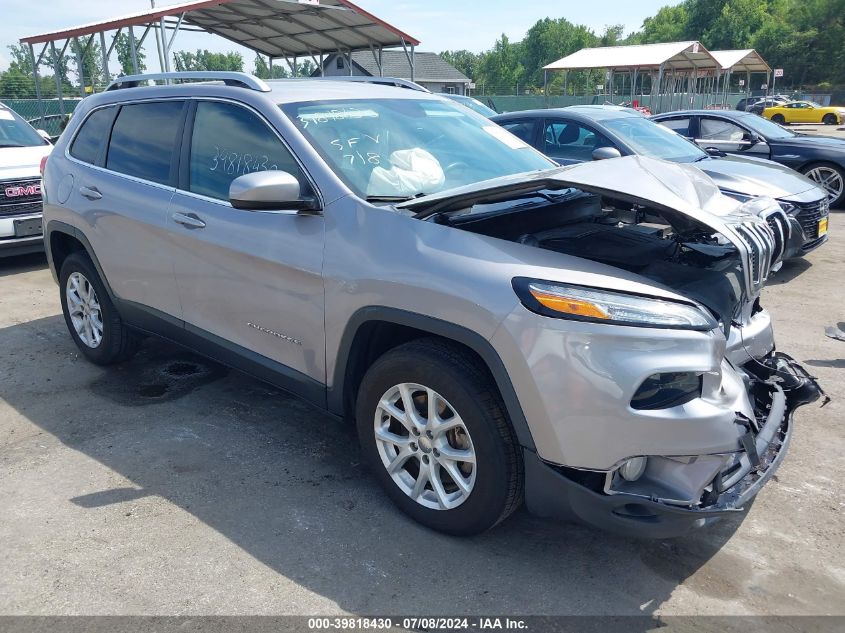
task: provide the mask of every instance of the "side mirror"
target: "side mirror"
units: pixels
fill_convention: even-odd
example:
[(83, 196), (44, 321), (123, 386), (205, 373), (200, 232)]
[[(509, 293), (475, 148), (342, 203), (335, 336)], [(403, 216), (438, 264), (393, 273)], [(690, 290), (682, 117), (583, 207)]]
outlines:
[(757, 134), (750, 132), (745, 132), (743, 135), (743, 141), (750, 143), (753, 146), (760, 142), (760, 138)]
[(614, 147), (602, 147), (595, 149), (592, 153), (592, 160), (602, 160), (616, 158), (620, 158), (621, 154), (619, 150)]
[(319, 205), (314, 197), (302, 196), (300, 181), (289, 172), (272, 170), (248, 173), (234, 179), (230, 184), (229, 193), (230, 202), (234, 208), (245, 210), (282, 210), (319, 211)]
[(704, 150), (708, 155), (715, 157), (725, 157), (726, 153), (719, 149), (715, 147), (705, 147)]
[(49, 142), (51, 141), (51, 138), (48, 132), (42, 129), (37, 129), (36, 131), (41, 137)]

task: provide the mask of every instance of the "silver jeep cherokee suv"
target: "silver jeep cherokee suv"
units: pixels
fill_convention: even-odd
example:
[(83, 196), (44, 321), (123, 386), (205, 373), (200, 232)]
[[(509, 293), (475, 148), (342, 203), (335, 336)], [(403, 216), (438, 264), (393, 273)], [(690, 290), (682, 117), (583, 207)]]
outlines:
[(743, 508), (773, 473), (787, 452), (794, 409), (819, 397), (819, 387), (792, 359), (776, 352), (769, 315), (760, 307), (759, 294), (784, 245), (775, 232), (782, 212), (770, 198), (741, 204), (721, 194), (710, 179), (695, 168), (636, 156), (561, 168), (485, 118), (434, 95), (394, 87), (328, 81), (292, 80), (266, 83), (244, 74), (175, 74), (166, 79), (217, 79), (213, 82), (142, 86), (149, 77), (124, 77), (108, 91), (85, 99), (49, 160), (44, 174), (46, 245), (70, 334), (85, 357), (103, 366), (129, 358), (146, 332), (160, 335), (301, 396), (338, 417), (355, 418), (364, 459), (398, 507), (426, 526), (454, 534), (472, 534), (492, 527), (524, 503), (537, 515), (579, 519), (621, 533), (661, 538), (676, 535)]

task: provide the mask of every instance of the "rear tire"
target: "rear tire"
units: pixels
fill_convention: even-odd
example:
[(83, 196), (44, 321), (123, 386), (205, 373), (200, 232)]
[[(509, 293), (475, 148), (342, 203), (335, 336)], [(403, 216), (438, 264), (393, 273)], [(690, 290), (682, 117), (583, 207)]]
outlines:
[(781, 125), (785, 125), (786, 124), (786, 120), (783, 114), (774, 114), (771, 118), (772, 121), (776, 123)]
[(64, 317), (71, 336), (82, 354), (90, 361), (99, 365), (108, 365), (128, 360), (138, 349), (141, 338), (124, 324), (112, 302), (106, 289), (88, 255), (82, 252), (74, 252), (67, 257), (62, 265), (59, 277), (61, 303)]
[[(477, 359), (457, 346), (437, 339), (420, 339), (404, 344), (384, 354), (369, 368), (359, 388), (356, 409), (357, 428), (365, 461), (394, 503), (410, 517), (432, 529), (455, 535), (473, 535), (491, 528), (509, 516), (523, 501), (523, 469), (521, 452), (497, 390), (489, 374)], [(414, 409), (408, 417), (404, 402), (409, 402)]]
[(835, 125), (839, 122), (835, 114), (829, 113), (823, 116), (822, 122), (826, 125)]

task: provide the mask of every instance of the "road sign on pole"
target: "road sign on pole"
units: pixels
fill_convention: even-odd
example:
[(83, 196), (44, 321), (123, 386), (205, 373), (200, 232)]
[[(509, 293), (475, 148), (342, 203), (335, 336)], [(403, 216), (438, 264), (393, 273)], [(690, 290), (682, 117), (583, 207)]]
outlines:
[(774, 70), (774, 77), (777, 78), (782, 77), (784, 76), (784, 72), (782, 68), (779, 68)]

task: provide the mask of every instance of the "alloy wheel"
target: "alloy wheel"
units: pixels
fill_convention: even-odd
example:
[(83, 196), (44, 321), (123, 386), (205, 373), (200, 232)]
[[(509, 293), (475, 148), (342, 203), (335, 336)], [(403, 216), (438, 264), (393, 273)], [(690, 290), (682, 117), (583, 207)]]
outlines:
[(468, 431), (459, 414), (445, 398), (431, 388), (414, 383), (401, 383), (388, 389), (378, 403), (374, 419), (374, 433), (381, 461), (396, 485), (409, 497), (424, 507), (439, 510), (448, 510), (459, 506), (469, 498), (476, 480), (476, 453)]
[(92, 284), (82, 273), (74, 272), (68, 278), (65, 289), (68, 313), (75, 332), (81, 341), (89, 348), (97, 348), (102, 341), (104, 329), (100, 304), (95, 290)]
[(817, 166), (807, 171), (805, 175), (814, 181), (828, 192), (829, 200), (837, 200), (842, 194), (844, 185), (842, 175), (834, 168), (825, 166)]

